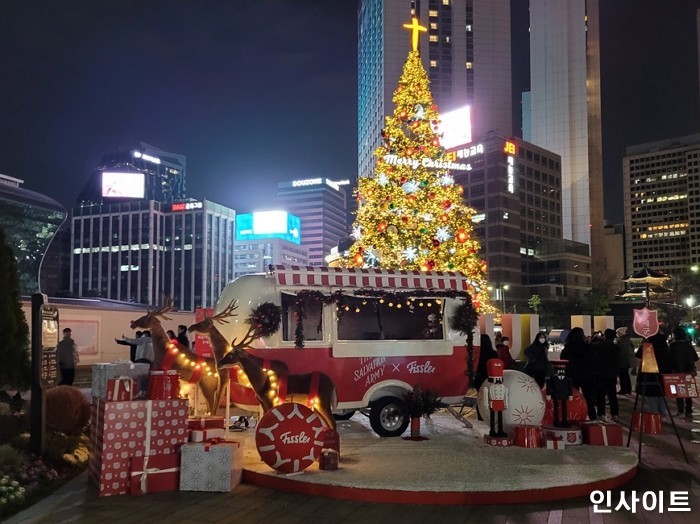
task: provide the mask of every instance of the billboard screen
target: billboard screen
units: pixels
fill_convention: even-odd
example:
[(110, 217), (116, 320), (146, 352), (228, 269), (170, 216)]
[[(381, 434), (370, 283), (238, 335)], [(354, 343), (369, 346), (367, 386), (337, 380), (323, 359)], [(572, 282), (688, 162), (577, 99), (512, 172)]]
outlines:
[(456, 110), (440, 115), (440, 123), (438, 128), (438, 132), (443, 134), (441, 144), (445, 149), (449, 149), (472, 142), (470, 116), (470, 106), (465, 106)]
[(113, 198), (145, 198), (145, 174), (137, 172), (102, 172), (102, 196)]
[(296, 216), (283, 211), (269, 211), (265, 212), (258, 212), (250, 214), (239, 214), (236, 218), (236, 240), (239, 241), (275, 238), (280, 238), (296, 244), (300, 244), (300, 219)]

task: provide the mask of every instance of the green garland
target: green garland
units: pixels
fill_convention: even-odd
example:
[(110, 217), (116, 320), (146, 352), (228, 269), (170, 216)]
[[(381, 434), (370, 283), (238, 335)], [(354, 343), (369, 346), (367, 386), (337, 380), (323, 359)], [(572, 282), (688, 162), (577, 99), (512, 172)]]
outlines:
[(266, 302), (254, 309), (245, 321), (245, 323), (253, 327), (256, 338), (264, 337), (265, 338), (270, 336), (279, 330), (281, 323), (281, 307), (270, 302)]
[(465, 374), (470, 378), (470, 387), (473, 383), (474, 373), (474, 346), (473, 333), (478, 321), (478, 314), (474, 308), (470, 297), (467, 296), (462, 304), (457, 307), (454, 315), (449, 320), (449, 327), (460, 332), (461, 335), (466, 335), (467, 339), (467, 368)]

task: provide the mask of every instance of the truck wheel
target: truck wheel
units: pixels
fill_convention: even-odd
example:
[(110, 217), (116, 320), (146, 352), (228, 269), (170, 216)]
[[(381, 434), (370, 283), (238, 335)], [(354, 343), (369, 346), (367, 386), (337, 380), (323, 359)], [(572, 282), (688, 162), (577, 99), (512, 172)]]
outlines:
[(378, 400), (372, 405), (369, 416), (372, 429), (380, 436), (385, 437), (393, 437), (400, 436), (406, 429), (409, 423), (409, 418), (403, 415), (401, 407), (401, 401), (394, 397), (383, 397)]
[(337, 413), (333, 414), (335, 420), (344, 421), (344, 420), (348, 420), (353, 417), (356, 411), (354, 410), (348, 410), (341, 413)]

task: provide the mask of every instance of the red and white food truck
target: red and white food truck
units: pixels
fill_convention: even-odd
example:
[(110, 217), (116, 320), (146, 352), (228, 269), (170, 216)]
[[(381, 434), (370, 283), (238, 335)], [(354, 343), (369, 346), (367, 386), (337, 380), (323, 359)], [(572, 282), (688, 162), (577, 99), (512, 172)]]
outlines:
[[(270, 337), (254, 341), (249, 353), (268, 361), (282, 361), (292, 374), (325, 373), (335, 382), (337, 396), (336, 418), (349, 418), (355, 410), (368, 408), (372, 428), (381, 436), (398, 436), (404, 432), (409, 420), (401, 414), (400, 403), (405, 393), (416, 385), (436, 391), (448, 405), (461, 402), (468, 389), (466, 336), (448, 327), (450, 319), (464, 299), (454, 295), (472, 289), (470, 280), (460, 273), (317, 267), (273, 266), (269, 273), (245, 275), (229, 283), (220, 295), (215, 312), (220, 313), (235, 300), (238, 307), (233, 318), (217, 328), (227, 340), (242, 339), (249, 327), (245, 322), (253, 309), (268, 301), (282, 307), (281, 329)], [(259, 407), (252, 391), (236, 383), (233, 373), (231, 398), (236, 406), (255, 412)], [(318, 300), (305, 300), (302, 325), (298, 325), (296, 313), (302, 296), (315, 296)], [(475, 368), (479, 349), (475, 346), (472, 359)], [(298, 349), (299, 331), (303, 331), (303, 347)], [(335, 302), (317, 298), (335, 296)]]

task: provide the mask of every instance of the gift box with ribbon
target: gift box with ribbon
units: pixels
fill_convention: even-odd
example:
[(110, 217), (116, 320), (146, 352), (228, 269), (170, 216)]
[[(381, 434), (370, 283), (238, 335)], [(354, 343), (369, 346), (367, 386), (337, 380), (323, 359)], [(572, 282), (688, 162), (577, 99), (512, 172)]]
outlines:
[(125, 362), (105, 363), (97, 363), (92, 365), (92, 380), (91, 391), (92, 397), (96, 398), (107, 399), (107, 381), (112, 378), (127, 377), (134, 379), (135, 383), (135, 389), (132, 395), (132, 399), (145, 399), (147, 394), (150, 365), (145, 363), (132, 363), (130, 360)]
[(187, 424), (188, 429), (195, 430), (203, 430), (212, 428), (215, 429), (225, 429), (225, 420), (223, 416), (209, 416), (205, 417), (192, 417), (188, 419)]
[(179, 489), (180, 477), (180, 454), (170, 454), (168, 455), (158, 455), (138, 457), (131, 458), (130, 486), (130, 494), (135, 495), (159, 492), (176, 491)]
[(180, 446), (187, 441), (186, 423), (188, 411), (188, 400), (108, 402), (103, 399), (93, 399), (91, 418), (91, 428), (89, 478), (92, 484), (98, 487), (100, 496), (128, 494), (130, 485), (129, 470), (131, 458), (144, 456), (177, 454)]
[(590, 421), (582, 423), (583, 439), (585, 444), (601, 446), (623, 446), (623, 436), (622, 427), (616, 424), (610, 423), (606, 423), (595, 421)]
[(223, 439), (225, 435), (225, 429), (217, 428), (208, 428), (210, 429), (198, 430), (189, 430), (189, 442), (202, 442), (209, 441), (213, 439)]
[(199, 443), (186, 443), (181, 448), (181, 462), (180, 491), (196, 491), (229, 492), (241, 482), (243, 459), (243, 441), (229, 440)]
[(545, 438), (545, 445), (546, 449), (565, 449), (565, 444), (563, 436), (555, 437), (550, 436)]
[(107, 392), (106, 401), (129, 401), (133, 400), (136, 387), (133, 379), (129, 377), (121, 377), (117, 378), (111, 378), (107, 380), (106, 394)]

